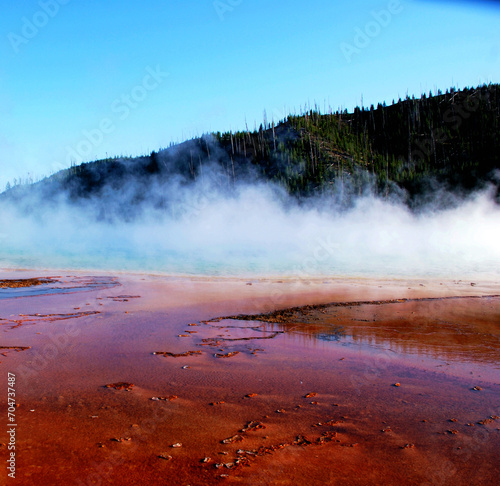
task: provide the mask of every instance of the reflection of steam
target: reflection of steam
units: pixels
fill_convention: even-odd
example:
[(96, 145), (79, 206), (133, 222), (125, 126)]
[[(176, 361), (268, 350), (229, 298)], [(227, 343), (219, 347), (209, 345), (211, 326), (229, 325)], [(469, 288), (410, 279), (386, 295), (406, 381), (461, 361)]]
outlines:
[[(479, 194), (447, 209), (435, 210), (431, 205), (417, 213), (395, 200), (382, 199), (369, 194), (353, 197), (347, 206), (339, 202), (335, 193), (299, 203), (278, 187), (258, 181), (247, 173), (245, 183), (231, 183), (220, 167), (205, 165), (195, 179), (176, 172), (161, 180), (155, 178), (148, 186), (128, 178), (114, 188), (110, 183), (93, 196), (72, 200), (69, 191), (48, 196), (36, 188), (14, 203), (0, 202), (0, 227), (4, 236), (0, 242), (0, 267), (77, 268), (160, 272), (175, 274), (261, 275), (280, 274), (300, 277), (309, 275), (365, 275), (478, 276), (498, 276), (500, 257), (500, 210), (488, 193)], [(345, 183), (341, 190), (349, 191)]]

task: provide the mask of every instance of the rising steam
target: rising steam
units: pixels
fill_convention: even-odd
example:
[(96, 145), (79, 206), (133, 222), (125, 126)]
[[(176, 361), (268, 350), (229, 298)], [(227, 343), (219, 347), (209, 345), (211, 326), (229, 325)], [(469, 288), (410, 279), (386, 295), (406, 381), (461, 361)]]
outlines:
[(139, 187), (131, 179), (117, 188), (105, 188), (98, 196), (74, 201), (63, 191), (48, 203), (36, 188), (24, 195), (22, 204), (5, 198), (0, 204), (0, 268), (51, 268), (116, 270), (161, 273), (242, 276), (272, 275), (295, 276), (414, 276), (498, 278), (500, 258), (500, 209), (487, 190), (440, 210), (429, 204), (419, 212), (412, 211), (397, 198), (380, 198), (368, 192), (355, 198), (346, 206), (338, 203), (338, 191), (300, 203), (276, 186), (249, 178), (244, 182), (230, 183), (220, 167), (213, 164), (203, 168), (203, 173), (192, 182), (174, 173), (167, 179)]

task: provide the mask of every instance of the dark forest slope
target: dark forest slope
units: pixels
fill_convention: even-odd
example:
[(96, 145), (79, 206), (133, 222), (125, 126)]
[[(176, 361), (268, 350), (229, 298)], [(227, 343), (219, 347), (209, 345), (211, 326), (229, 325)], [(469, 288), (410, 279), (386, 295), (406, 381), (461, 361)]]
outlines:
[(377, 193), (404, 192), (407, 202), (412, 205), (437, 187), (462, 194), (493, 184), (498, 188), (498, 171), (500, 167), (500, 85), (495, 84), (457, 91), (452, 89), (445, 93), (401, 100), (389, 106), (382, 105), (322, 115), (318, 110), (310, 110), (300, 115), (291, 115), (276, 125), (265, 123), (258, 130), (232, 133), (218, 133), (198, 138), (138, 158), (115, 158), (86, 163), (66, 169), (33, 185), (19, 185), (2, 194), (0, 198), (13, 200), (22, 205), (35, 190), (48, 204), (63, 193), (75, 202), (91, 198), (112, 201), (118, 194), (133, 203), (147, 202), (156, 207), (169, 206), (169, 197), (160, 189), (173, 181), (180, 186), (191, 183), (216, 166), (216, 185), (230, 189), (240, 181), (253, 180), (270, 181), (281, 186), (290, 194), (300, 199), (317, 194), (339, 193), (339, 188), (349, 187), (350, 193), (360, 193), (368, 186)]

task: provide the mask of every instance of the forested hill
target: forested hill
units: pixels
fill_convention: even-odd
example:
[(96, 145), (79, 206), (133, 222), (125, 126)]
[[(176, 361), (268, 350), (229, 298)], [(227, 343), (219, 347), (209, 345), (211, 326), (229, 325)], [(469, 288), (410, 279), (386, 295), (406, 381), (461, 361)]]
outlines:
[[(45, 200), (49, 201), (62, 191), (68, 192), (70, 200), (105, 197), (111, 199), (114, 193), (127, 191), (132, 202), (148, 200), (151, 186), (158, 187), (174, 179), (180, 184), (188, 184), (202, 176), (205, 168), (216, 166), (220, 184), (230, 189), (238, 182), (249, 179), (274, 182), (298, 198), (333, 193), (347, 185), (353, 193), (360, 193), (368, 184), (381, 195), (403, 188), (409, 203), (414, 204), (418, 197), (438, 187), (463, 194), (492, 183), (496, 186), (498, 198), (500, 159), (500, 84), (492, 84), (463, 90), (450, 89), (445, 93), (423, 95), (420, 99), (408, 98), (393, 103), (355, 109), (353, 113), (343, 112), (324, 114), (312, 109), (298, 115), (291, 115), (276, 124), (264, 121), (258, 130), (232, 133), (218, 133), (198, 138), (137, 158), (119, 157), (82, 164), (60, 172), (33, 185), (21, 185), (3, 193), (2, 198), (13, 198), (19, 202), (35, 187), (42, 192)], [(160, 197), (156, 190), (154, 205), (168, 205), (168, 196)]]

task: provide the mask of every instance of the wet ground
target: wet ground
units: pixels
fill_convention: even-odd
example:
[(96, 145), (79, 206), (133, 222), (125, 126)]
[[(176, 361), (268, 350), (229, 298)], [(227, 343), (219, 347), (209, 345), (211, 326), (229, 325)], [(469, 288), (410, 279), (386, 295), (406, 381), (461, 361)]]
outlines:
[[(11, 484), (139, 484), (194, 485), (227, 484), (272, 485), (376, 484), (491, 485), (500, 474), (498, 451), (500, 444), (500, 286), (494, 282), (426, 281), (387, 281), (336, 279), (310, 281), (178, 279), (158, 277), (60, 276), (35, 287), (0, 288), (0, 368), (2, 375), (16, 374), (16, 479)], [(4, 465), (7, 454), (7, 434), (0, 428), (0, 456)], [(3, 280), (32, 278), (19, 272), (0, 276)], [(0, 395), (1, 408), (6, 410), (6, 391)], [(30, 293), (12, 295), (7, 292), (31, 289)], [(7, 479), (7, 469), (2, 465), (0, 479)]]

